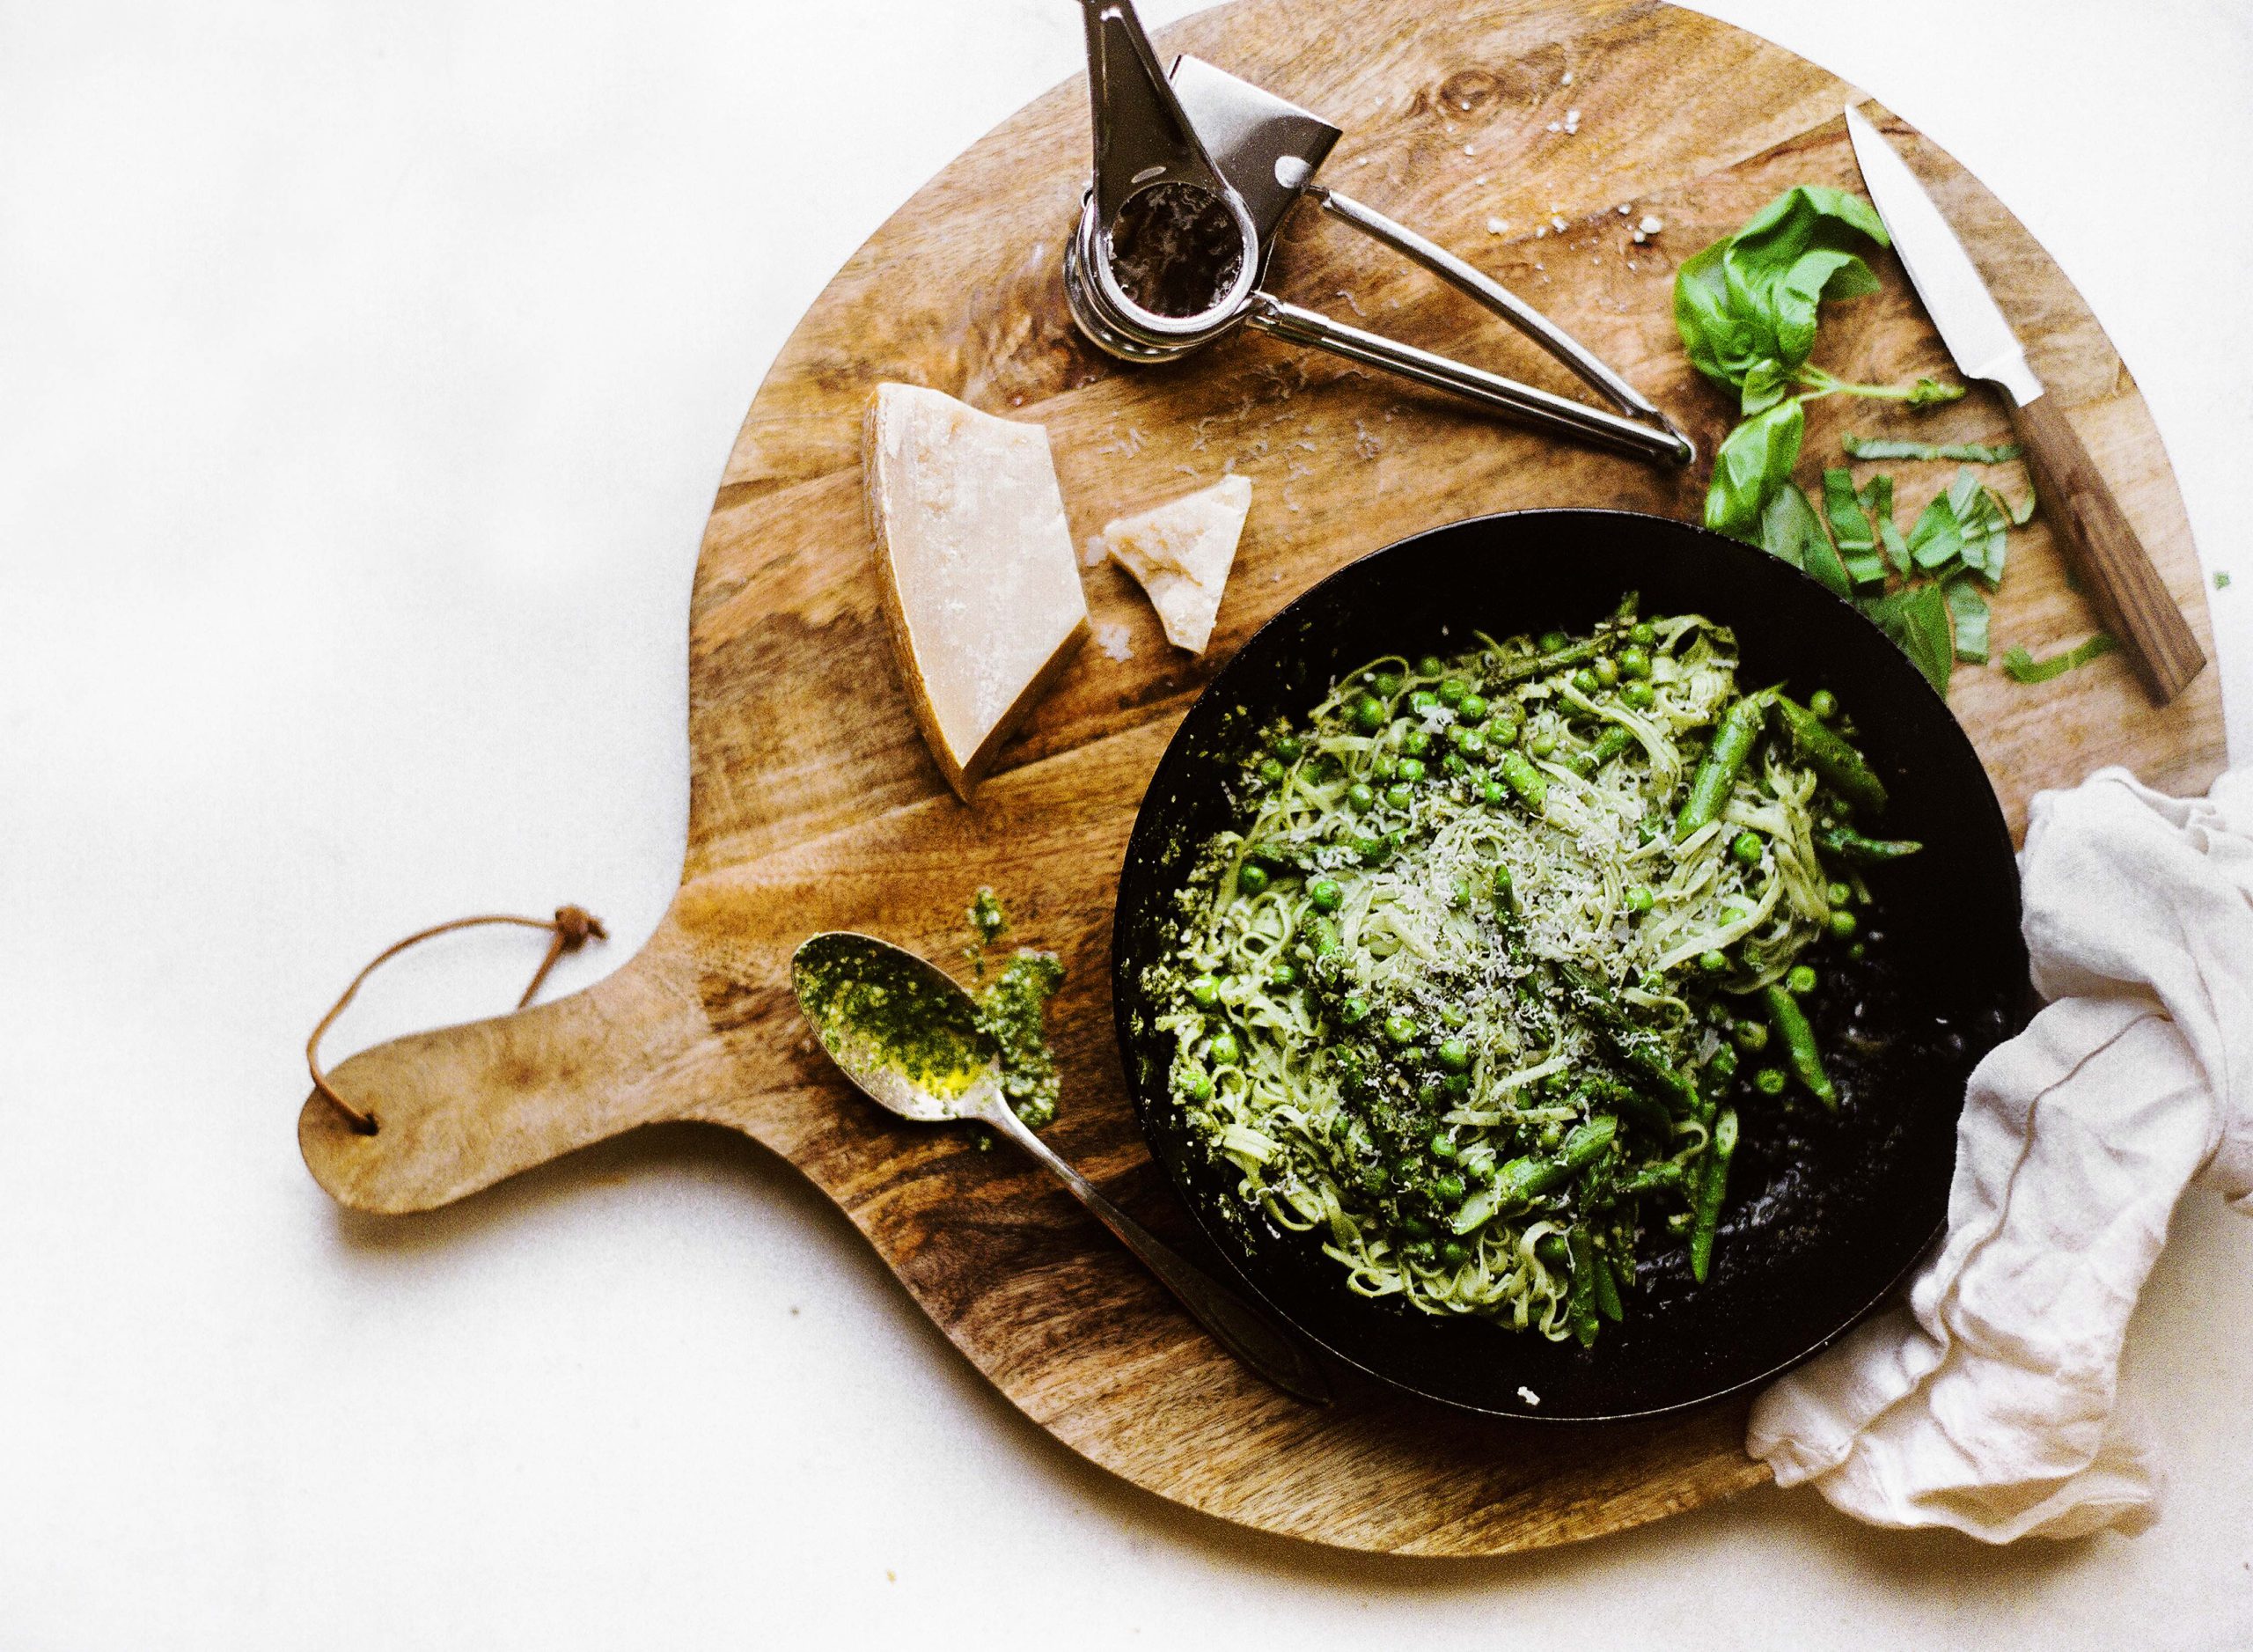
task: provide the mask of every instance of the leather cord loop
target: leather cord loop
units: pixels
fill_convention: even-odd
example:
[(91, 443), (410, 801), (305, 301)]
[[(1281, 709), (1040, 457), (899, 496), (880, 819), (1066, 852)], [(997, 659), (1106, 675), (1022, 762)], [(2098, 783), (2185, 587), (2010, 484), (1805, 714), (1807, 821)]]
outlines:
[(580, 949), (589, 939), (607, 940), (607, 933), (598, 918), (576, 905), (564, 905), (548, 921), (513, 914), (482, 914), (450, 921), (415, 933), (386, 948), (358, 973), (310, 1034), (305, 1056), (314, 1089), (336, 1109), (357, 1134), (376, 1134), (380, 1127), (374, 1113), (354, 1106), (335, 1090), (322, 1069), (319, 1055), (319, 1043), (370, 976), (385, 963), (420, 943), (452, 932), (482, 925), (506, 924), (547, 930), (552, 935), (547, 952), (518, 1002), (517, 1010), (528, 1006), (560, 958)]

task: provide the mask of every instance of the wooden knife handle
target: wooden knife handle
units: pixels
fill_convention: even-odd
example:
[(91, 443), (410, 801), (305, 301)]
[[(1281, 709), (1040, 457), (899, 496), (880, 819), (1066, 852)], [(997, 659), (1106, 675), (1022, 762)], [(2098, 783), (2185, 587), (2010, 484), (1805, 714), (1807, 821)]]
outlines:
[(2054, 394), (2044, 393), (2014, 410), (2014, 419), (2045, 519), (2095, 603), (2105, 627), (2120, 641), (2154, 701), (2163, 705), (2174, 700), (2207, 663), (2201, 647)]

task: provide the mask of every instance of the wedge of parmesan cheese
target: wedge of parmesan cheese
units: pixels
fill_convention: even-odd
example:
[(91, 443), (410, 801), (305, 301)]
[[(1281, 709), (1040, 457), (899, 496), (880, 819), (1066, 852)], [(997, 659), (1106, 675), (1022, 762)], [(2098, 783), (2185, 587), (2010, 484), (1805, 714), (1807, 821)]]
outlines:
[(880, 384), (867, 407), (863, 431), (864, 482), (884, 604), (914, 716), (949, 785), (967, 802), (1008, 737), (1089, 634), (1088, 613), (1046, 432), (1040, 426), (994, 417), (927, 387)]
[(1211, 486), (1134, 516), (1114, 519), (1101, 535), (1110, 554), (1142, 585), (1157, 612), (1169, 642), (1193, 653), (1200, 653), (1208, 642), (1251, 503), (1252, 485), (1247, 477), (1231, 474)]

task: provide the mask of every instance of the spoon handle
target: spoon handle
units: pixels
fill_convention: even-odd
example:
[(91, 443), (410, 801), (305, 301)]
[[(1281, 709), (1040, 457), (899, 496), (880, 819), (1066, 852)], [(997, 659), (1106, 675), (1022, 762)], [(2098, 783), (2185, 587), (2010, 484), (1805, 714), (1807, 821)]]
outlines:
[(1284, 1391), (1310, 1404), (1328, 1405), (1332, 1398), (1330, 1384), (1319, 1363), (1298, 1335), (1166, 1245), (1097, 1191), (1080, 1172), (1056, 1153), (1002, 1101), (976, 1115), (1008, 1136), (1064, 1182), (1080, 1201), (1165, 1284), (1200, 1323), (1236, 1358)]

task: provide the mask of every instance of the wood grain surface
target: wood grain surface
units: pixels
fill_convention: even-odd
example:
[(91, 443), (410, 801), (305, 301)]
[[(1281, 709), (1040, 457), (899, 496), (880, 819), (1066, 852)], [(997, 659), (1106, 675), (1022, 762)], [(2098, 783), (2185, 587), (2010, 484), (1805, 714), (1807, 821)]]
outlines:
[[(1154, 1493), (1232, 1520), (1335, 1546), (1434, 1554), (1493, 1553), (1611, 1532), (1725, 1495), (1765, 1476), (1742, 1451), (1743, 1405), (1595, 1432), (1472, 1421), (1358, 1388), (1328, 1413), (1298, 1407), (1234, 1366), (1104, 1232), (1030, 1164), (957, 1129), (907, 1127), (849, 1091), (808, 1039), (788, 993), (789, 951), (815, 929), (859, 927), (951, 960), (972, 889), (990, 883), (1015, 916), (1011, 939), (1056, 950), (1070, 972), (1053, 1020), (1067, 1083), (1053, 1143), (1163, 1237), (1196, 1246), (1134, 1126), (1112, 1037), (1105, 960), (1117, 867), (1144, 784), (1182, 711), (1237, 643), (1288, 598), (1360, 552), (1454, 518), (1529, 505), (1598, 503), (1696, 517), (1704, 474), (1672, 474), (1496, 424), (1336, 362), (1244, 336), (1170, 368), (1124, 369), (1082, 345), (1067, 320), (1056, 268), (1088, 164), (1084, 91), (1075, 79), (1026, 107), (949, 166), (862, 247), (801, 323), (757, 394), (719, 487), (694, 584), (690, 638), (691, 825), (683, 885), (655, 937), (617, 974), (562, 1002), (368, 1050), (334, 1076), (382, 1126), (361, 1137), (314, 1098), (298, 1124), (306, 1164), (339, 1201), (367, 1211), (422, 1211), (640, 1123), (696, 1118), (744, 1131), (793, 1162), (844, 1209), (954, 1344), (1031, 1417), (1087, 1457)], [(1560, 320), (1683, 420), (1710, 454), (1731, 408), (1686, 365), (1670, 319), (1674, 267), (1794, 182), (1860, 186), (1840, 117), (1847, 86), (1778, 48), (1696, 14), (1640, 0), (1435, 5), (1429, 0), (1238, 0), (1160, 36), (1339, 121), (1347, 133), (1325, 176), (1466, 253)], [(859, 500), (858, 414), (870, 385), (887, 377), (930, 385), (1049, 430), (1075, 535), (1237, 468), (1259, 489), (1211, 651), (1193, 660), (1167, 647), (1146, 601), (1113, 567), (1086, 572), (1095, 621), (1126, 628), (1131, 658), (1085, 649), (1003, 753), (972, 809), (950, 796), (898, 689)], [(1968, 241), (2048, 383), (2210, 650), (2198, 563), (2166, 456), (2137, 388), (2071, 285), (2022, 229), (1972, 178), (1897, 121), (1882, 120)], [(2030, 794), (2120, 760), (2166, 788), (2202, 788), (2224, 760), (2216, 672), (2155, 709), (2116, 655), (2040, 687), (1966, 668), (1952, 697), (2018, 830)], [(1569, 391), (1547, 362), (1464, 299), (1352, 232), (1307, 212), (1294, 218), (1273, 277), (1280, 295)], [(1938, 340), (1889, 259), (1882, 292), (1827, 313), (1816, 356), (1844, 378), (1885, 380), (1948, 370)], [(1993, 640), (2045, 654), (2095, 624), (2038, 523), (2014, 539)], [(1808, 461), (1837, 452), (1841, 430), (1988, 442), (2010, 434), (2001, 401), (1982, 390), (1922, 418), (1832, 400), (1809, 407)], [(1897, 465), (1904, 522), (1953, 467)]]

